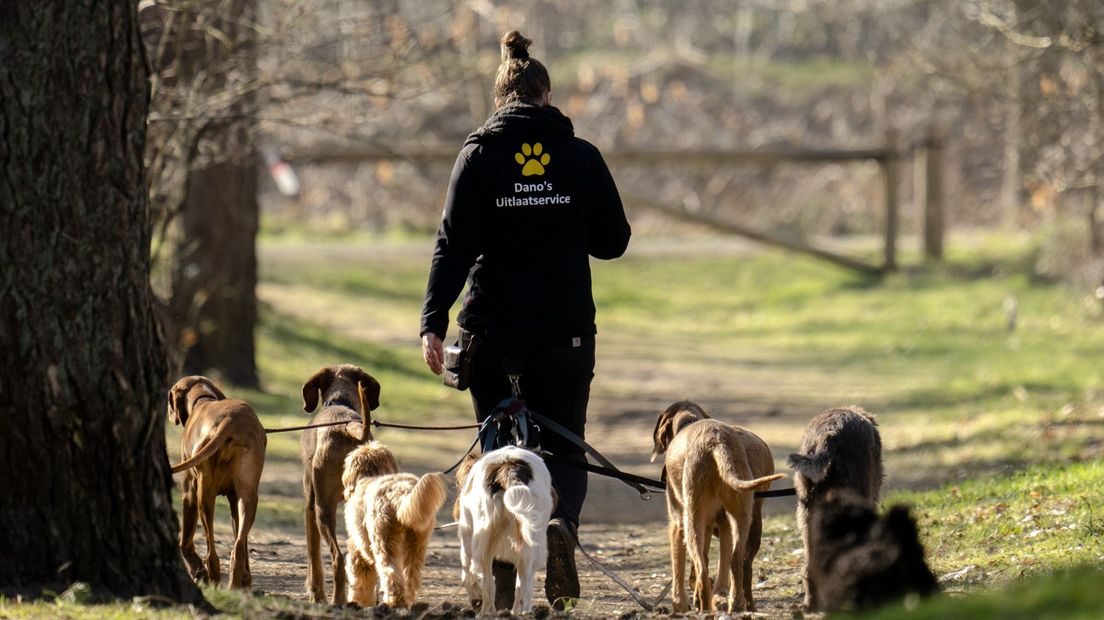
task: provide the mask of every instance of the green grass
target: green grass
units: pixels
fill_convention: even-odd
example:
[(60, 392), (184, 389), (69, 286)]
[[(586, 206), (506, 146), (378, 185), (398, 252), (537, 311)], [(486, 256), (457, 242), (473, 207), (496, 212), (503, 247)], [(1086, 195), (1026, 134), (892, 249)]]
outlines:
[(1065, 619), (1089, 620), (1104, 617), (1104, 590), (1100, 586), (1104, 576), (1099, 566), (1087, 566), (1016, 582), (998, 590), (963, 597), (941, 596), (925, 601), (912, 600), (884, 608), (869, 614), (864, 614), (862, 618), (893, 620), (904, 618), (918, 620), (943, 620), (949, 618), (1028, 620)]
[[(1101, 564), (1104, 550), (1097, 541), (1104, 525), (1104, 465), (1097, 464), (1104, 450), (1104, 325), (1100, 303), (1064, 286), (1030, 277), (1033, 244), (1028, 239), (987, 236), (955, 240), (945, 265), (910, 268), (880, 280), (820, 263), (774, 252), (752, 255), (683, 256), (633, 250), (616, 262), (593, 261), (594, 290), (599, 317), (599, 355), (610, 352), (624, 367), (613, 373), (600, 367), (597, 388), (605, 399), (680, 398), (687, 385), (698, 391), (691, 397), (710, 398), (710, 384), (739, 395), (740, 402), (783, 411), (781, 419), (755, 418), (778, 451), (795, 447), (803, 419), (820, 407), (855, 402), (880, 416), (890, 481), (889, 502), (913, 505), (934, 572), (941, 575), (969, 568), (947, 586), (952, 593), (908, 610), (911, 617), (1012, 617), (1038, 617), (1053, 609), (1056, 617), (1100, 616), (1102, 593), (1091, 585), (1100, 575), (1081, 567)], [(355, 363), (370, 371), (384, 385), (378, 417), (391, 420), (457, 420), (471, 416), (467, 395), (444, 389), (422, 364), (416, 332), (432, 241), (367, 237), (324, 244), (284, 237), (264, 239), (261, 254), (261, 322), (256, 341), (264, 391), (227, 389), (254, 404), (267, 428), (305, 423), (299, 386), (318, 369), (334, 363)], [(257, 525), (299, 534), (302, 501), (297, 492), (298, 433), (270, 436), (266, 468), (290, 481), (264, 495)], [(0, 599), (0, 617), (133, 617), (131, 604), (88, 608), (72, 603), (19, 604)], [(791, 516), (769, 518), (762, 566), (793, 572), (798, 536)], [(395, 436), (402, 456), (422, 464), (450, 460), (452, 449), (442, 438)], [(209, 590), (215, 605), (237, 614), (276, 613), (270, 605), (291, 604)], [(1004, 304), (1014, 297), (1019, 309), (1016, 330), (1009, 331)], [(689, 383), (667, 385), (652, 377), (695, 377)], [(170, 455), (176, 456), (178, 429), (169, 430)], [(229, 523), (222, 501), (216, 523)], [(997, 586), (1010, 588), (983, 595), (975, 591)]]

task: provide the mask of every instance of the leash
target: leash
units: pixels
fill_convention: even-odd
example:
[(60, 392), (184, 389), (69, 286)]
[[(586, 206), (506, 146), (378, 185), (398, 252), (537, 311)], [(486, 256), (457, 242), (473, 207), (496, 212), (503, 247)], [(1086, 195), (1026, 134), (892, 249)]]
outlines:
[[(541, 455), (546, 461), (563, 464), (597, 474), (649, 487), (663, 492), (666, 488), (666, 484), (662, 481), (635, 475), (616, 469), (599, 466), (586, 462), (573, 460), (547, 452), (542, 451)], [(759, 499), (792, 496), (796, 496), (796, 489), (791, 488), (763, 491), (755, 491), (754, 498)]]
[(415, 425), (383, 422), (378, 420), (372, 419), (371, 424), (376, 427), (393, 428), (411, 430), (424, 430), (437, 431), (460, 430), (476, 429), (481, 428), (482, 424), (478, 423), (473, 424), (449, 426), (435, 426)]
[(309, 425), (273, 429), (264, 429), (265, 434), (271, 434), (288, 432), (333, 426), (343, 425), (362, 421), (358, 419), (351, 419), (349, 420)]
[[(383, 422), (383, 421), (372, 419), (371, 424), (376, 427), (394, 428), (412, 430), (463, 430), (481, 428), (480, 424), (475, 424), (448, 426), (425, 426)], [(355, 422), (361, 422), (361, 419), (348, 419), (350, 420), (273, 429), (265, 429), (265, 434), (272, 434), (342, 425)]]
[(590, 472), (621, 480), (627, 482), (648, 487), (660, 491), (664, 491), (666, 486), (663, 482), (617, 470), (595, 465), (588, 462), (574, 460), (541, 450), (540, 456), (549, 462), (564, 464)]
[[(543, 426), (548, 428), (562, 437), (570, 441), (590, 455), (602, 465), (611, 477), (617, 478), (637, 491), (644, 500), (650, 499), (651, 493), (646, 487), (651, 481), (644, 483), (627, 479), (630, 474), (624, 474), (599, 452), (580, 437), (560, 424), (538, 413), (529, 411), (534, 420)], [(611, 475), (615, 472), (622, 475), (618, 476)]]
[(628, 593), (630, 597), (646, 611), (651, 612), (663, 601), (673, 584), (673, 580), (669, 580), (666, 586), (654, 602), (650, 602), (641, 595), (626, 581), (611, 569), (606, 567), (586, 551), (580, 543), (576, 534), (572, 531), (572, 537), (575, 541), (575, 545), (584, 557), (602, 573), (620, 586), (624, 590)]

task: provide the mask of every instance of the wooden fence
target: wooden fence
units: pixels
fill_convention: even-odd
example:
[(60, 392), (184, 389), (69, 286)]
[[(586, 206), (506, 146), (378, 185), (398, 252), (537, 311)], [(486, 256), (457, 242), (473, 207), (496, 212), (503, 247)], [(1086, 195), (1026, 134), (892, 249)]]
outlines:
[[(698, 214), (644, 196), (625, 194), (626, 202), (683, 220), (697, 223), (719, 231), (811, 256), (868, 274), (879, 275), (897, 268), (897, 244), (899, 228), (900, 184), (903, 162), (912, 159), (918, 172), (916, 192), (923, 195), (923, 248), (927, 259), (940, 260), (943, 255), (944, 223), (944, 151), (945, 133), (940, 125), (932, 125), (923, 136), (905, 143), (898, 130), (887, 130), (882, 146), (862, 149), (804, 149), (787, 147), (735, 150), (622, 149), (602, 153), (610, 165), (676, 164), (771, 165), (785, 163), (813, 165), (873, 161), (879, 165), (884, 182), (884, 246), (881, 264), (874, 264), (818, 247), (809, 243), (788, 239), (710, 215)], [(456, 159), (457, 150), (419, 147), (398, 149), (375, 146), (347, 146), (294, 151), (283, 154), (293, 164), (352, 163), (399, 160), (427, 163), (450, 164)]]

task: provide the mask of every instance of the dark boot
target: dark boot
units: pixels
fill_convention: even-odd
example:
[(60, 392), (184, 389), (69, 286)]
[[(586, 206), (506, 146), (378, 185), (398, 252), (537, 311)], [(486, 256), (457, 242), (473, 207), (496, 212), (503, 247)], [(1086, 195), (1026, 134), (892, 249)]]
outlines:
[(574, 555), (575, 547), (575, 528), (568, 522), (561, 518), (554, 518), (549, 523), (547, 530), (548, 555), (545, 590), (548, 601), (557, 610), (563, 610), (569, 599), (573, 604), (580, 597), (580, 588)]
[(511, 610), (514, 604), (517, 575), (515, 565), (495, 559), (492, 564), (492, 571), (495, 581), (495, 610)]

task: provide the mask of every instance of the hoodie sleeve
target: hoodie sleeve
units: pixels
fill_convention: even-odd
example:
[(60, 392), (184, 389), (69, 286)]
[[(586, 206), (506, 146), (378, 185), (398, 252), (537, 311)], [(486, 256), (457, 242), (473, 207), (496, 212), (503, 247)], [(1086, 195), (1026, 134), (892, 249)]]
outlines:
[(479, 254), (480, 240), (480, 218), (478, 210), (478, 200), (479, 186), (476, 172), (471, 165), (469, 156), (478, 146), (472, 145), (460, 152), (456, 160), (446, 195), (442, 220), (439, 228), (423, 305), (420, 334), (431, 332), (444, 339), (449, 321), (448, 312), (462, 291), (470, 270)]
[(595, 258), (608, 260), (622, 256), (627, 247), (631, 232), (617, 188), (608, 167), (597, 148), (591, 146), (595, 158), (588, 216), (588, 253)]

